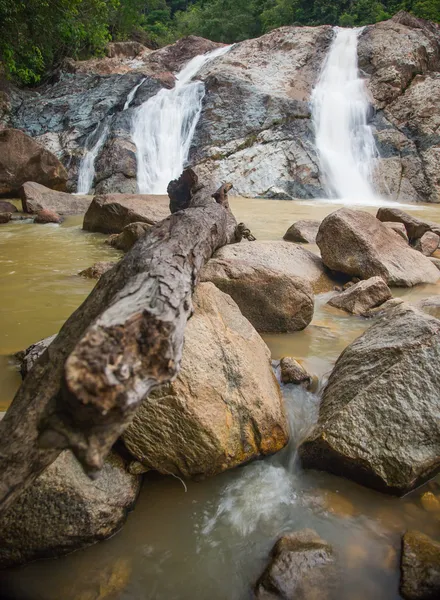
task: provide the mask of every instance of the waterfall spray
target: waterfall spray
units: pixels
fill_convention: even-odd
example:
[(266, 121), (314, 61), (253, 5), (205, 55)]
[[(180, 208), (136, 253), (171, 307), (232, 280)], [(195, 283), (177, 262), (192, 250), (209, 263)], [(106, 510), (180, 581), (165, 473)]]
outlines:
[(378, 156), (372, 130), (368, 123), (370, 105), (364, 82), (359, 76), (357, 54), (358, 38), (363, 29), (346, 29), (336, 28), (336, 35), (324, 64), (319, 80), (312, 94), (312, 112), (315, 129), (317, 151), (324, 183), (330, 196), (356, 203), (368, 204), (378, 202), (372, 183), (375, 161)]
[(197, 56), (188, 63), (176, 77), (175, 88), (161, 90), (137, 109), (133, 118), (132, 137), (137, 149), (137, 175), (139, 193), (165, 194), (169, 182), (180, 175), (188, 158), (191, 143), (201, 112), (205, 88), (203, 82), (192, 80), (204, 65), (227, 52), (231, 47), (222, 47), (206, 54)]

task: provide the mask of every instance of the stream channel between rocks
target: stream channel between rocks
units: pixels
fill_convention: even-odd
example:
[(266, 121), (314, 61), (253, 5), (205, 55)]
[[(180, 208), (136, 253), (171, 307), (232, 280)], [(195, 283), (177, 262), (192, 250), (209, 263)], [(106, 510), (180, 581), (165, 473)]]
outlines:
[[(429, 490), (440, 499), (440, 477), (401, 499), (389, 497), (329, 474), (302, 470), (295, 457), (296, 447), (315, 419), (320, 398), (297, 385), (282, 388), (292, 432), (290, 445), (276, 456), (241, 467), (200, 483), (186, 481), (187, 492), (178, 479), (147, 474), (140, 497), (124, 528), (112, 539), (55, 561), (48, 560), (0, 573), (0, 598), (6, 600), (243, 600), (252, 598), (252, 587), (266, 565), (270, 549), (282, 533), (309, 527), (333, 545), (341, 559), (344, 581), (342, 600), (398, 600), (400, 538), (405, 529), (417, 529), (440, 541), (440, 512), (430, 512), (422, 497)], [(120, 254), (104, 243), (105, 236), (81, 231), (81, 217), (69, 217), (62, 225), (4, 224), (0, 232), (0, 408), (5, 411), (21, 381), (10, 355), (55, 332), (93, 288), (94, 282), (78, 276), (79, 271), (100, 260), (117, 260)], [(325, 305), (331, 293), (316, 296), (314, 320), (306, 330), (294, 334), (263, 336), (275, 360), (286, 355), (301, 359), (307, 370), (319, 377), (321, 389), (341, 351), (374, 321), (349, 315)], [(321, 219), (341, 206), (318, 201), (293, 202), (231, 198), (231, 207), (238, 221), (245, 221), (258, 240), (280, 239), (291, 224), (299, 219)], [(439, 285), (393, 290), (394, 294), (412, 302), (438, 293)], [(425, 219), (440, 222), (439, 205), (413, 205), (404, 209)], [(375, 214), (378, 207), (355, 207)], [(305, 246), (317, 252), (317, 246)]]

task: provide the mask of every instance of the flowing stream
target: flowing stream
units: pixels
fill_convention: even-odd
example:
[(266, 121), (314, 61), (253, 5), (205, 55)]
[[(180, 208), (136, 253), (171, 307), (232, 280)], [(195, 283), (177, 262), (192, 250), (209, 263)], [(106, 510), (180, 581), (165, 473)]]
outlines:
[(176, 77), (176, 83), (173, 89), (163, 89), (140, 106), (134, 114), (132, 138), (137, 148), (137, 180), (139, 193), (165, 194), (169, 182), (180, 176), (188, 156), (192, 140), (202, 109), (202, 102), (205, 92), (204, 84), (199, 81), (192, 81), (204, 65), (229, 51), (230, 47), (221, 47), (211, 52), (194, 57)]
[(77, 194), (82, 195), (88, 195), (92, 190), (95, 174), (95, 169), (94, 167), (96, 158), (106, 142), (110, 127), (110, 123), (108, 119), (103, 124), (99, 123), (95, 130), (90, 135), (87, 139), (85, 152), (81, 160), (79, 169), (77, 190)]
[(320, 163), (321, 173), (329, 196), (344, 200), (350, 204), (377, 204), (378, 199), (375, 193), (372, 178), (376, 159), (378, 155), (372, 130), (368, 123), (370, 105), (364, 81), (359, 77), (357, 52), (358, 38), (363, 29), (348, 29), (336, 28), (335, 37), (323, 66), (320, 77), (312, 95), (312, 113), (316, 136), (316, 146)]

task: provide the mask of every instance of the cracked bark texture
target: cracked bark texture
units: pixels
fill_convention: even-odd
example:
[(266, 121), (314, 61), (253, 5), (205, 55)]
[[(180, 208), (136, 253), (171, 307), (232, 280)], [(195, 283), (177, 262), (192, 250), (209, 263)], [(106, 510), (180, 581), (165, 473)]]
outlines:
[(190, 208), (172, 215), (152, 228), (117, 265), (102, 277), (88, 298), (67, 321), (53, 342), (39, 359), (23, 383), (0, 425), (0, 509), (7, 508), (64, 449), (70, 448), (91, 476), (98, 471), (113, 444), (133, 417), (135, 411), (145, 396), (157, 386), (172, 380), (179, 372), (186, 323), (192, 312), (192, 295), (201, 268), (217, 249), (235, 239), (236, 222), (231, 213), (212, 200), (204, 206)]

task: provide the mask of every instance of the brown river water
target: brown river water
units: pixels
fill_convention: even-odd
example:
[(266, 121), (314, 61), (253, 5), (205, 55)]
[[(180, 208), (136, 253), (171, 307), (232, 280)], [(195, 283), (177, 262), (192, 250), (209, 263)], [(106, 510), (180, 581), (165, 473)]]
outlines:
[[(252, 587), (267, 562), (268, 553), (281, 533), (310, 526), (333, 545), (340, 557), (344, 578), (344, 590), (340, 600), (398, 600), (400, 538), (405, 529), (416, 528), (440, 540), (440, 515), (422, 494), (430, 491), (440, 499), (440, 477), (402, 499), (388, 497), (332, 475), (299, 469), (294, 449), (315, 420), (319, 397), (299, 387), (285, 386), (283, 391), (291, 422), (292, 440), (288, 448), (267, 460), (255, 462), (200, 483), (186, 482), (187, 490), (176, 478), (147, 475), (138, 503), (121, 532), (105, 542), (54, 561), (42, 561), (0, 574), (0, 599), (7, 600), (247, 600), (252, 598)], [(104, 244), (104, 236), (82, 232), (80, 217), (68, 218), (62, 226), (9, 223), (0, 227), (0, 411), (8, 406), (20, 382), (11, 354), (56, 331), (93, 288), (94, 283), (78, 276), (77, 272), (99, 260), (117, 260), (119, 254)], [(321, 387), (342, 350), (371, 324), (371, 320), (350, 316), (325, 305), (330, 294), (317, 295), (314, 320), (305, 331), (287, 335), (264, 336), (275, 359), (288, 354), (300, 359), (312, 373), (319, 376)], [(238, 220), (246, 223), (258, 239), (279, 239), (293, 222), (302, 218), (321, 219), (340, 206), (319, 201), (293, 202), (232, 198), (231, 207)], [(412, 302), (439, 293), (440, 286), (434, 285), (393, 291)], [(429, 220), (440, 222), (440, 206), (416, 205), (404, 209)], [(374, 213), (377, 207), (362, 208)]]

